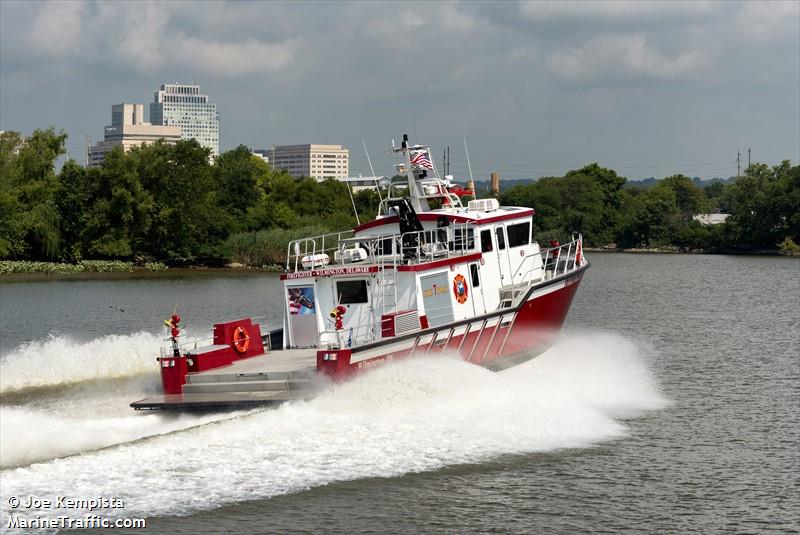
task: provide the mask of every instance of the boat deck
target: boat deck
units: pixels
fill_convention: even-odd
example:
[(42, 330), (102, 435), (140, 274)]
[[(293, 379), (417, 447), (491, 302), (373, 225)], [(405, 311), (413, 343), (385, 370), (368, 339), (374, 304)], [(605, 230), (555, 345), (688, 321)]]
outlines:
[(228, 366), (188, 374), (183, 394), (159, 395), (150, 397), (131, 403), (131, 407), (138, 410), (200, 410), (242, 408), (250, 406), (281, 403), (287, 401), (312, 397), (320, 388), (322, 384), (316, 377), (316, 349), (294, 349), (270, 352), (266, 354), (237, 361)]
[(316, 365), (316, 348), (276, 350), (262, 355), (235, 361), (229, 366), (188, 374), (188, 378), (225, 374), (242, 374), (295, 371), (307, 369), (314, 370)]

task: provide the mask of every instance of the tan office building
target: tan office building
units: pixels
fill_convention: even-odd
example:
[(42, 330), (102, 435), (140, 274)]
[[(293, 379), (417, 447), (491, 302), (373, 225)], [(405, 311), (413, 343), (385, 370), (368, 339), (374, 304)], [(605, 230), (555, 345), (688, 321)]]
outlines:
[(296, 145), (274, 146), (270, 154), (270, 163), (275, 167), (283, 169), (295, 177), (310, 177), (320, 181), (327, 179), (343, 180), (349, 176), (349, 150), (338, 145), (305, 144), (303, 145)]
[(102, 165), (106, 154), (118, 146), (122, 146), (125, 153), (133, 147), (162, 140), (168, 143), (175, 143), (181, 139), (181, 128), (177, 126), (166, 126), (154, 125), (144, 122), (144, 104), (124, 104), (112, 105), (112, 124), (104, 128), (104, 140), (90, 147), (88, 151), (88, 167), (94, 167)]

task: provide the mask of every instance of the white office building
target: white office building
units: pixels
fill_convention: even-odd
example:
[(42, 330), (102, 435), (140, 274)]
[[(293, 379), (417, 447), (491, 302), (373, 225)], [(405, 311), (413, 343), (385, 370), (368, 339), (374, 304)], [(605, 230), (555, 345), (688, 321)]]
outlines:
[(349, 174), (349, 150), (339, 145), (306, 144), (302, 145), (294, 145), (274, 146), (269, 156), (271, 165), (285, 170), (295, 177), (310, 177), (320, 181), (328, 179), (345, 180)]
[(106, 154), (118, 146), (122, 146), (125, 152), (136, 146), (161, 140), (167, 143), (175, 143), (181, 139), (181, 129), (176, 126), (159, 126), (144, 122), (144, 104), (128, 104), (124, 103), (112, 106), (112, 118), (111, 125), (104, 127), (104, 140), (88, 148), (87, 163), (89, 167), (101, 166), (104, 161)]
[(216, 104), (209, 102), (209, 95), (201, 94), (199, 85), (194, 84), (172, 83), (161, 85), (154, 95), (154, 101), (150, 105), (150, 120), (154, 125), (177, 126), (181, 128), (182, 139), (196, 139), (201, 146), (209, 148), (213, 156), (217, 156), (219, 152), (219, 118), (216, 108)]

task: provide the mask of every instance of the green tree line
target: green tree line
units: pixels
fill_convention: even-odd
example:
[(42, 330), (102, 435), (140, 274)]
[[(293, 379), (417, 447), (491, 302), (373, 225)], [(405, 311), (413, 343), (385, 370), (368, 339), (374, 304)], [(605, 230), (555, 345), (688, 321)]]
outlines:
[[(172, 265), (202, 264), (215, 265), (238, 260), (254, 265), (282, 261), (288, 240), (308, 234), (330, 232), (352, 227), (356, 221), (346, 184), (332, 180), (297, 179), (254, 156), (242, 145), (211, 160), (209, 151), (192, 140), (174, 144), (154, 143), (135, 148), (126, 153), (119, 147), (108, 153), (102, 166), (88, 169), (69, 159), (57, 173), (54, 164), (65, 152), (66, 134), (51, 129), (37, 131), (25, 139), (13, 131), (0, 134), (0, 259), (75, 262), (89, 259), (146, 262), (160, 261)], [(669, 176), (651, 187), (641, 187), (596, 164), (508, 189), (500, 195), (502, 204), (535, 207), (534, 225), (538, 240), (562, 239), (574, 231), (582, 232), (588, 244), (599, 246), (614, 243), (622, 247), (652, 247), (668, 245), (691, 249), (722, 250), (776, 249), (800, 241), (800, 168), (786, 161), (774, 167), (754, 163), (733, 183), (714, 182), (702, 189), (684, 175)], [(361, 191), (353, 197), (362, 222), (375, 216), (379, 198), (374, 191)], [(724, 225), (705, 226), (692, 219), (695, 214), (718, 211), (731, 214)]]
[[(242, 145), (210, 161), (210, 152), (193, 140), (171, 144), (157, 143), (136, 147), (125, 154), (119, 146), (106, 155), (103, 166), (86, 168), (69, 159), (57, 174), (54, 163), (65, 151), (66, 135), (50, 129), (36, 131), (24, 140), (15, 132), (0, 134), (0, 258), (75, 262), (85, 259), (164, 261), (171, 265), (218, 264), (231, 260), (243, 235), (273, 230), (285, 240), (291, 235), (280, 230), (311, 227), (322, 232), (353, 227), (355, 219), (346, 184), (332, 180), (297, 179), (254, 156)], [(363, 191), (354, 196), (360, 215), (374, 218), (379, 200), (375, 192)]]
[[(612, 243), (625, 248), (672, 246), (692, 250), (722, 251), (773, 250), (796, 251), (796, 244), (800, 242), (800, 166), (792, 166), (788, 160), (772, 167), (761, 163), (751, 164), (739, 178), (727, 184), (720, 181), (714, 181), (702, 188), (682, 174), (667, 177), (650, 187), (642, 187), (595, 163), (566, 173), (563, 177), (546, 177), (529, 184), (514, 187), (501, 194), (502, 204), (528, 206), (535, 208), (534, 229), (540, 240), (546, 237), (562, 239), (574, 231), (581, 232), (589, 246), (604, 246)], [(730, 214), (724, 224), (704, 225), (692, 218), (698, 214), (718, 212)]]

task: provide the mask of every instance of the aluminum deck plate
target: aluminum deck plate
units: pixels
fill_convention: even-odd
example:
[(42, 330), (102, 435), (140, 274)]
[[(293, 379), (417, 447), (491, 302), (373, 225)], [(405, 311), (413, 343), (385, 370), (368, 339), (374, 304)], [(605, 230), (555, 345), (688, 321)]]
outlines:
[[(277, 350), (263, 355), (237, 361), (228, 366), (187, 374), (187, 384), (199, 390), (208, 385), (208, 391), (196, 391), (189, 393), (153, 396), (130, 403), (131, 407), (138, 410), (204, 410), (241, 408), (269, 404), (275, 404), (293, 400), (310, 398), (319, 391), (319, 385), (313, 382), (316, 364), (316, 350), (312, 349)], [(217, 391), (221, 383), (225, 384), (226, 391)], [(274, 387), (276, 383), (280, 384), (279, 388)]]

